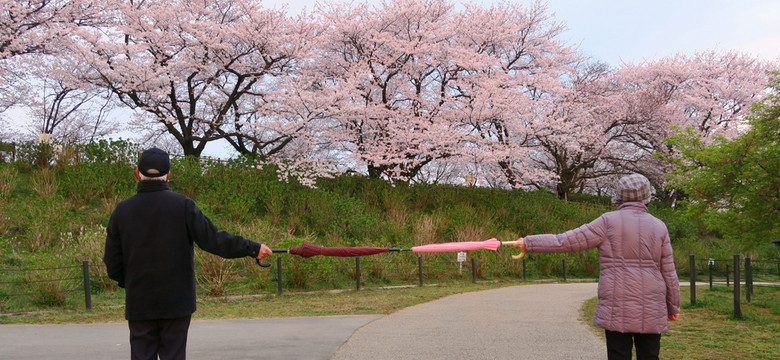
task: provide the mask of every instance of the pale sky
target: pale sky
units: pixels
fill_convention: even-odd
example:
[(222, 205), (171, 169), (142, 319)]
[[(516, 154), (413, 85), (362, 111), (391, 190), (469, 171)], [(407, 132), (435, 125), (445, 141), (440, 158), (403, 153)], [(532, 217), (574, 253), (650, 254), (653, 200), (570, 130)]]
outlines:
[[(640, 62), (644, 60), (655, 60), (677, 53), (692, 54), (698, 51), (715, 50), (719, 51), (736, 50), (770, 61), (780, 59), (780, 1), (776, 0), (550, 0), (546, 3), (557, 21), (564, 22), (569, 28), (560, 39), (567, 44), (578, 45), (581, 53), (617, 67), (623, 62)], [(263, 0), (262, 4), (267, 7), (278, 8), (286, 5), (288, 14), (295, 14), (305, 7), (311, 10), (316, 2), (311, 0)], [(478, 3), (488, 6), (501, 0), (473, 0)], [(509, 0), (525, 5), (531, 5), (534, 0)], [(381, 0), (370, 0), (378, 5)], [(450, 0), (457, 4), (464, 1)]]

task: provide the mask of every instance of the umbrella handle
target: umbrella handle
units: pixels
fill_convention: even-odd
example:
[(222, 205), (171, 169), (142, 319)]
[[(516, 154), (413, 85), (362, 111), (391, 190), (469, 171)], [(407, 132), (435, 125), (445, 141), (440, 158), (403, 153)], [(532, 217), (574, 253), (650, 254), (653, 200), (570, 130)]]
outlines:
[(271, 266), (271, 264), (269, 263), (264, 263), (259, 260), (261, 259), (255, 259), (256, 263), (261, 267), (266, 268)]
[[(271, 264), (269, 263), (264, 263), (259, 260), (260, 259), (255, 259), (256, 263), (261, 267), (266, 268), (271, 266)], [(289, 253), (289, 249), (271, 249), (272, 251), (272, 253)]]
[[(521, 259), (524, 256), (525, 252), (521, 252), (520, 254), (516, 255), (511, 255), (512, 259), (517, 260)], [(503, 241), (502, 240), (501, 245), (512, 245), (518, 242), (517, 240), (515, 241)]]

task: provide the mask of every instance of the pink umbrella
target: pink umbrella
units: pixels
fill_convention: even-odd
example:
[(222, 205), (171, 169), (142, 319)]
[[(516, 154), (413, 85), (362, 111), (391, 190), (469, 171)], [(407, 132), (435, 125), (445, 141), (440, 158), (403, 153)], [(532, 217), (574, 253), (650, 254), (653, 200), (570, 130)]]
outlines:
[[(510, 241), (502, 242), (492, 237), (491, 239), (483, 241), (478, 241), (456, 242), (432, 244), (412, 247), (411, 251), (418, 252), (448, 252), (473, 250), (484, 249), (496, 251), (501, 245), (510, 245), (515, 243), (518, 241)], [(512, 255), (512, 259), (520, 259), (524, 254)]]

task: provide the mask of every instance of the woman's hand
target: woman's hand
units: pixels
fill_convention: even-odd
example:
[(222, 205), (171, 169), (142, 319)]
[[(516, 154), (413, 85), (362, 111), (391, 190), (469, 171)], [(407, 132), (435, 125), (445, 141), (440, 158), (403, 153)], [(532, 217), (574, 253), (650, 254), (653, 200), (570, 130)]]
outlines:
[(521, 250), (522, 253), (525, 253), (526, 251), (524, 240), (521, 236), (520, 238), (518, 238), (517, 242), (514, 243), (513, 246)]

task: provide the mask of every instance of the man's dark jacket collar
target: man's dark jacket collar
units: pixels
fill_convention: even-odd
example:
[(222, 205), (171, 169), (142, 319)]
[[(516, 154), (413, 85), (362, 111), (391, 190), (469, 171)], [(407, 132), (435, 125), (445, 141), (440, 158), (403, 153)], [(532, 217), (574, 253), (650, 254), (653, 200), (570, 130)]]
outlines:
[(170, 190), (167, 183), (165, 181), (153, 180), (147, 180), (143, 181), (139, 181), (137, 184), (137, 192), (140, 193), (160, 191)]

